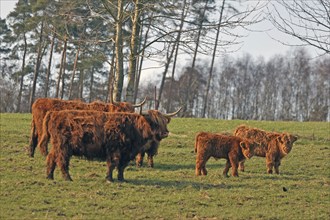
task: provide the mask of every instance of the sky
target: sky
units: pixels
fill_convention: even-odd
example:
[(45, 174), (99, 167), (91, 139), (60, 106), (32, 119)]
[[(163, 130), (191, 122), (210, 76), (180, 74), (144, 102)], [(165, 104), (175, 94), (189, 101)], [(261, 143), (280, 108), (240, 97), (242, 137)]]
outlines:
[[(248, 28), (256, 31), (250, 32), (245, 31), (244, 35), (248, 35), (242, 39), (243, 42), (239, 51), (229, 54), (234, 57), (239, 56), (245, 53), (249, 53), (256, 58), (262, 56), (267, 60), (273, 56), (277, 54), (284, 54), (292, 48), (292, 47), (283, 44), (280, 42), (284, 42), (293, 45), (299, 45), (301, 42), (297, 39), (289, 36), (282, 33), (272, 26), (272, 24), (268, 21), (264, 21)], [(0, 15), (2, 19), (6, 17), (10, 11), (14, 9), (17, 0), (0, 0)], [(321, 52), (311, 47), (307, 47), (308, 50), (312, 57), (317, 57)], [(258, 2), (256, 1), (249, 1), (252, 2)], [(278, 40), (271, 39), (273, 38)]]

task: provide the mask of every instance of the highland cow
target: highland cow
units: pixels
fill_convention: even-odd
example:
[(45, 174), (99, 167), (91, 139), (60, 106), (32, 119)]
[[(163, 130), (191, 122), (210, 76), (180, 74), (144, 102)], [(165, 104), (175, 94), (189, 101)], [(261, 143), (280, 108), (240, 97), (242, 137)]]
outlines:
[[(297, 137), (287, 133), (281, 133), (269, 132), (259, 129), (255, 128), (251, 128), (244, 125), (240, 125), (234, 132), (234, 135), (239, 137), (248, 139), (249, 140), (254, 141), (258, 144), (255, 150), (255, 155), (261, 157), (266, 157), (266, 161), (267, 173), (273, 173), (273, 166), (275, 169), (275, 173), (279, 175), (279, 167), (281, 163), (281, 159), (287, 155), (291, 151), (293, 144), (297, 139)], [(240, 170), (244, 171), (245, 167), (244, 164), (244, 160), (240, 162)]]
[(210, 157), (219, 158), (223, 158), (227, 160), (223, 175), (227, 177), (228, 175), (229, 168), (232, 167), (232, 176), (238, 177), (238, 172), (237, 170), (239, 162), (247, 158), (253, 157), (255, 144), (254, 143), (238, 137), (226, 135), (210, 133), (201, 132), (196, 135), (195, 140), (196, 165), (196, 169), (195, 171), (197, 176), (202, 174), (207, 176), (207, 171), (205, 166)]
[[(92, 110), (108, 112), (134, 112), (134, 108), (139, 107), (146, 101), (136, 105), (132, 105), (131, 103), (125, 102), (117, 102), (105, 103), (97, 101), (90, 103), (85, 103), (78, 100), (66, 100), (47, 98), (38, 98), (32, 106), (32, 116), (31, 129), (29, 149), (29, 155), (33, 158), (35, 150), (38, 144), (38, 140), (41, 136), (42, 130), (42, 123), (43, 119), (48, 111), (73, 110)], [(47, 155), (47, 151), (44, 151), (44, 149), (40, 149), (41, 153), (45, 156)]]
[[(159, 141), (155, 140), (152, 141), (147, 144), (150, 146), (146, 147), (142, 148), (142, 149), (138, 154), (136, 158), (136, 165), (137, 167), (141, 167), (143, 164), (143, 160), (146, 153), (147, 155), (148, 166), (152, 168), (154, 167), (154, 162), (153, 158), (156, 154), (157, 155), (160, 142), (160, 139)], [(158, 116), (153, 116), (157, 111), (150, 111), (152, 112), (142, 113), (141, 114), (146, 117), (147, 121), (151, 124), (153, 124), (153, 122), (157, 117)], [(164, 114), (168, 119), (169, 120), (168, 123), (170, 122), (170, 118), (176, 115), (180, 110), (181, 112), (182, 107), (175, 112), (168, 114)], [(155, 126), (157, 125), (152, 125)]]
[(64, 179), (68, 180), (72, 180), (69, 174), (69, 162), (72, 155), (81, 156), (90, 159), (97, 159), (107, 161), (107, 180), (113, 182), (113, 169), (118, 168), (118, 181), (124, 181), (124, 170), (130, 160), (134, 159), (137, 154), (144, 146), (149, 147), (148, 142), (153, 141), (159, 141), (168, 136), (167, 123), (169, 122), (169, 118), (157, 111), (149, 111), (150, 119), (152, 123), (148, 122), (145, 116), (133, 113), (110, 113), (95, 111), (84, 111), (65, 110), (61, 111), (49, 111), (46, 115), (43, 122), (43, 131), (41, 139), (39, 143), (39, 148), (47, 148), (48, 141), (51, 140), (52, 147), (47, 157), (47, 178), (54, 179), (54, 172), (56, 165), (61, 169)]

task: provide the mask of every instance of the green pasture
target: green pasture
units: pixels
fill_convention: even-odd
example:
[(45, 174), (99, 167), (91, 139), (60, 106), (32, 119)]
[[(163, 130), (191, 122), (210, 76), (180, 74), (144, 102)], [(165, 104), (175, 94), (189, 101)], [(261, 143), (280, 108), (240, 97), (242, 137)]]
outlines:
[[(54, 182), (46, 179), (45, 160), (37, 149), (34, 159), (27, 155), (31, 118), (31, 114), (0, 114), (1, 139), (0, 150), (0, 219), (299, 219), (330, 219), (330, 123), (322, 122), (284, 122), (198, 119), (174, 118), (169, 125), (170, 136), (162, 141), (155, 162), (155, 168), (142, 167), (137, 169), (132, 163), (125, 172), (126, 183), (115, 182), (110, 184), (105, 181), (106, 162), (90, 161), (73, 157), (70, 166), (70, 172), (74, 182), (64, 181), (58, 169), (56, 169)], [(194, 173), (195, 166), (194, 137), (198, 131), (219, 132), (232, 132), (240, 123), (267, 130), (293, 133), (299, 137), (290, 154), (281, 161), (280, 175), (270, 175), (266, 173), (265, 158), (254, 157), (246, 163), (246, 172), (239, 172), (240, 177), (236, 178), (232, 177), (226, 178), (222, 176), (225, 160), (210, 159), (206, 166), (208, 170), (208, 176), (196, 177)]]

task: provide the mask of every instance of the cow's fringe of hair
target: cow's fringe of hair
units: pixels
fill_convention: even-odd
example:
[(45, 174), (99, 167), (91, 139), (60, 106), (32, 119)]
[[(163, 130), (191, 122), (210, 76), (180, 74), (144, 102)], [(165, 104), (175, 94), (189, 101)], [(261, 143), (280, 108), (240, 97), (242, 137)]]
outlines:
[(149, 110), (148, 113), (153, 123), (158, 124), (160, 128), (161, 127), (165, 127), (168, 123), (170, 119), (170, 118), (163, 116), (160, 112), (151, 110)]

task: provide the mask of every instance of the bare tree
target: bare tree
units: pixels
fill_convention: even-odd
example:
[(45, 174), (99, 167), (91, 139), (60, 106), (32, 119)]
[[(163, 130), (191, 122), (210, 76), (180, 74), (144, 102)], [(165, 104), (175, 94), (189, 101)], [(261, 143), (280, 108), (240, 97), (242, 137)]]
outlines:
[[(330, 53), (330, 40), (329, 36), (330, 30), (330, 1), (326, 0), (308, 0), (310, 1), (294, 0), (290, 1), (284, 0), (279, 1), (271, 1), (268, 7), (269, 19), (277, 29), (284, 33), (292, 36), (302, 41), (302, 45), (309, 45), (319, 49), (325, 53)], [(287, 44), (285, 41), (281, 43)]]
[(223, 12), (224, 10), (225, 0), (223, 0), (221, 9), (219, 17), (219, 22), (218, 24), (216, 37), (213, 51), (212, 62), (211, 60), (211, 65), (208, 78), (207, 83), (205, 94), (203, 110), (202, 115), (203, 119), (205, 117), (208, 100), (209, 93), (211, 82), (213, 70), (214, 61), (217, 49), (218, 44), (218, 40), (220, 32), (220, 29), (222, 21)]
[(30, 97), (29, 105), (30, 107), (30, 112), (32, 109), (32, 107), (33, 101), (34, 103), (37, 81), (39, 73), (40, 65), (41, 65), (41, 61), (43, 54), (43, 29), (44, 23), (42, 20), (39, 36), (39, 38), (36, 61), (34, 72), (33, 80), (32, 89)]
[(133, 14), (132, 23), (132, 28), (130, 46), (129, 64), (128, 75), (128, 83), (126, 91), (126, 100), (130, 102), (134, 102), (134, 90), (136, 77), (137, 63), (137, 56), (139, 40), (140, 26), (140, 13), (142, 5), (139, 0), (134, 0), (134, 5), (135, 5)]
[(53, 36), (51, 42), (50, 50), (49, 54), (50, 53), (48, 62), (48, 66), (46, 74), (45, 87), (44, 96), (47, 97), (48, 95), (49, 86), (49, 82), (51, 70), (52, 59), (53, 55), (55, 40), (55, 33), (53, 33)]
[(184, 1), (182, 5), (182, 11), (181, 15), (180, 20), (179, 30), (176, 37), (176, 46), (174, 58), (173, 63), (172, 73), (171, 78), (169, 92), (168, 101), (166, 109), (167, 112), (171, 111), (171, 107), (172, 91), (173, 84), (175, 71), (178, 54), (179, 49), (180, 45), (180, 41), (183, 27), (187, 13), (187, 1), (185, 0)]

